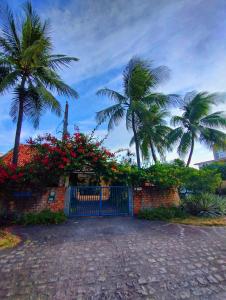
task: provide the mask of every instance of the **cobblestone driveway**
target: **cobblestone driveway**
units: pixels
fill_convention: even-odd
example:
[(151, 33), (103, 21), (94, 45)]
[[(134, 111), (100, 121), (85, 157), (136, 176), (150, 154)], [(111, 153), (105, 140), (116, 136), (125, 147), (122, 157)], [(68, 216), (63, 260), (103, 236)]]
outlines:
[(15, 249), (0, 252), (0, 299), (113, 299), (214, 299), (226, 299), (226, 228), (191, 227), (164, 223), (143, 221), (125, 217), (123, 218), (97, 218), (70, 220), (67, 224), (55, 226), (37, 226), (17, 229), (17, 231), (28, 240)]

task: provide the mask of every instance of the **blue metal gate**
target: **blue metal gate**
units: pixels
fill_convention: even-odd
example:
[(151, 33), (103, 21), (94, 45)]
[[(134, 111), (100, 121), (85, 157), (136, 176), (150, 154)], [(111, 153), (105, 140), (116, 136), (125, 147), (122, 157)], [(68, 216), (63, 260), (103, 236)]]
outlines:
[(71, 187), (70, 194), (70, 199), (69, 216), (109, 216), (130, 215), (132, 211), (132, 204), (130, 192), (129, 188), (125, 186), (78, 186), (74, 187)]

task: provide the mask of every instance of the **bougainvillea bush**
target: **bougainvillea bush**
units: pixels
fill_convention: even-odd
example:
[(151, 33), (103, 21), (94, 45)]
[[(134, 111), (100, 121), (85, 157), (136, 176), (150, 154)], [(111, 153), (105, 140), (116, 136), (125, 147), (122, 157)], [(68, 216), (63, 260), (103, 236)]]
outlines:
[(49, 134), (28, 140), (29, 150), (31, 154), (31, 160), (25, 164), (18, 167), (13, 166), (9, 163), (6, 165), (0, 163), (0, 189), (11, 189), (16, 186), (21, 189), (34, 186), (35, 188), (49, 186), (58, 186), (60, 178), (69, 174), (73, 171), (84, 171), (91, 170), (95, 172), (98, 178), (100, 176), (112, 185), (127, 185), (138, 186), (143, 185), (146, 181), (160, 188), (168, 188), (173, 186), (193, 193), (210, 192), (214, 192), (221, 182), (221, 176), (214, 170), (197, 170), (193, 168), (188, 168), (176, 163), (158, 163), (148, 168), (143, 168), (139, 169), (135, 166), (127, 163), (119, 163), (112, 153), (102, 146), (102, 143), (94, 139), (92, 135), (85, 135), (77, 131), (72, 135), (66, 135), (62, 141)]
[(39, 136), (35, 139), (31, 138), (27, 141), (33, 154), (32, 158), (30, 162), (21, 167), (17, 167), (10, 165), (0, 164), (0, 185), (5, 187), (10, 185), (29, 186), (35, 185), (36, 187), (40, 185), (48, 186), (57, 185), (61, 176), (66, 175), (75, 170), (93, 170), (98, 175), (109, 178), (116, 171), (116, 163), (113, 154), (102, 146), (101, 143), (95, 140), (91, 137), (78, 132), (72, 135), (65, 135), (63, 141), (49, 134), (43, 136)]

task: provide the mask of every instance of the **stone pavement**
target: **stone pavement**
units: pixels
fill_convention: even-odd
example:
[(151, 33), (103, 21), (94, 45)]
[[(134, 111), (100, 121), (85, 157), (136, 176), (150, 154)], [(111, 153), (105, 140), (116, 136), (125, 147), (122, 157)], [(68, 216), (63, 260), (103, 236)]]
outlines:
[(52, 299), (56, 300), (71, 299), (163, 299), (214, 299), (226, 300), (226, 228), (220, 227), (196, 227), (158, 222), (143, 221), (126, 217), (117, 217), (113, 218), (89, 218), (70, 220), (64, 225), (19, 227), (15, 230), (27, 240), (15, 249), (0, 251), (0, 299)]

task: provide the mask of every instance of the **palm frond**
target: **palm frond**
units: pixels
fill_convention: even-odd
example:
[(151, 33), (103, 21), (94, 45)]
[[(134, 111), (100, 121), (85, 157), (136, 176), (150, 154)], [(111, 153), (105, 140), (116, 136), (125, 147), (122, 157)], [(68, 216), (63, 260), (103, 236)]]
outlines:
[(130, 130), (132, 127), (132, 111), (130, 107), (129, 107), (126, 112), (126, 126), (127, 130)]
[(175, 127), (178, 126), (183, 126), (186, 121), (183, 117), (179, 116), (173, 116), (170, 121), (170, 124)]
[(132, 137), (129, 144), (130, 147), (134, 145), (135, 143), (135, 139), (133, 135)]
[(178, 152), (179, 156), (182, 156), (188, 152), (191, 146), (192, 141), (192, 137), (191, 132), (186, 132), (182, 135), (178, 148)]
[(118, 125), (119, 121), (124, 117), (125, 111), (121, 104), (116, 104), (114, 105), (109, 107), (105, 109), (98, 112), (97, 111), (96, 118), (96, 119), (98, 123), (102, 123), (106, 121), (108, 119), (109, 121), (108, 126), (108, 130), (110, 130), (115, 126), (113, 125)]
[(157, 85), (169, 79), (170, 77), (170, 69), (166, 66), (159, 66), (157, 67), (152, 69), (151, 67), (150, 69), (150, 73), (151, 71), (152, 76), (155, 80), (155, 85)]
[(150, 141), (146, 138), (145, 138), (141, 140), (140, 144), (140, 148), (142, 155), (143, 160), (148, 161), (150, 158), (150, 150), (149, 152), (150, 145)]
[(98, 96), (105, 96), (112, 100), (113, 100), (117, 103), (125, 103), (126, 105), (126, 97), (125, 97), (119, 93), (113, 90), (106, 88), (104, 88), (97, 91), (97, 93)]
[(169, 98), (168, 96), (161, 93), (152, 93), (147, 95), (142, 98), (142, 102), (143, 102), (150, 105), (154, 104), (160, 106), (158, 107), (162, 107), (168, 104), (169, 102)]
[(172, 145), (176, 143), (182, 138), (183, 134), (183, 129), (182, 127), (178, 127), (174, 129), (168, 134), (167, 138), (169, 146), (170, 145)]
[(201, 131), (199, 139), (200, 143), (202, 143), (209, 147), (211, 149), (213, 149), (214, 146), (217, 146), (221, 148), (226, 149), (226, 134), (223, 132), (222, 131), (211, 128), (201, 128), (200, 132)]
[(40, 57), (43, 53), (50, 45), (48, 40), (43, 38), (41, 38), (36, 40), (29, 46), (27, 46), (24, 50), (22, 54), (22, 60), (26, 62), (31, 63), (32, 61), (37, 59), (37, 62), (40, 58)]
[(20, 51), (20, 46), (21, 48), (19, 36), (17, 29), (17, 24), (15, 23), (15, 19), (12, 11), (7, 5), (5, 13), (5, 19), (3, 25), (2, 32), (1, 45), (6, 51), (8, 53), (12, 54), (17, 52), (18, 54)]
[(59, 95), (64, 95), (69, 97), (78, 98), (78, 93), (73, 89), (63, 82), (59, 75), (53, 71), (49, 69), (42, 67), (38, 69), (36, 74), (38, 78), (46, 88), (48, 88), (53, 91), (56, 90)]
[(206, 92), (202, 92), (195, 95), (195, 96), (187, 106), (187, 116), (191, 122), (195, 122), (200, 121), (200, 119), (206, 116), (207, 116), (210, 111), (211, 106), (215, 103), (215, 94), (210, 94)]
[(111, 115), (110, 119), (109, 117), (108, 127), (108, 131), (112, 130), (115, 126), (119, 126), (118, 125), (123, 118), (125, 114), (125, 111), (123, 107), (120, 107), (119, 109), (115, 111), (113, 115)]
[(0, 36), (0, 47), (4, 52), (5, 54), (9, 54), (11, 55), (14, 51), (14, 50), (11, 44), (4, 38)]
[(48, 61), (49, 61), (49, 67), (53, 69), (54, 70), (58, 69), (62, 69), (64, 67), (69, 67), (71, 62), (75, 62), (79, 60), (78, 58), (66, 56), (67, 55), (55, 55), (55, 57), (50, 57)]
[(8, 73), (4, 75), (4, 71), (7, 72), (6, 68), (1, 70), (2, 75), (3, 75), (0, 82), (0, 94), (2, 94), (10, 89), (14, 87), (14, 86), (18, 80), (20, 75), (20, 72), (16, 70), (12, 72)]
[(46, 89), (44, 85), (40, 84), (42, 83), (40, 81), (39, 83), (35, 88), (45, 107), (50, 109), (52, 112), (59, 116), (61, 115), (61, 106), (58, 100)]
[(217, 127), (226, 128), (226, 116), (224, 111), (220, 111), (213, 113), (200, 120), (200, 124), (201, 124), (208, 127)]

